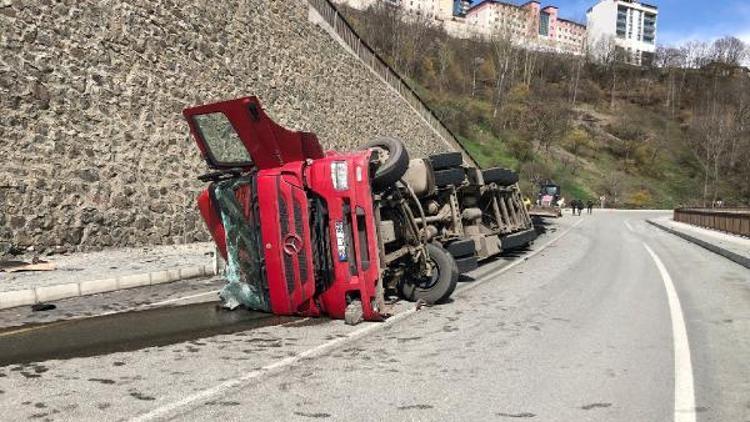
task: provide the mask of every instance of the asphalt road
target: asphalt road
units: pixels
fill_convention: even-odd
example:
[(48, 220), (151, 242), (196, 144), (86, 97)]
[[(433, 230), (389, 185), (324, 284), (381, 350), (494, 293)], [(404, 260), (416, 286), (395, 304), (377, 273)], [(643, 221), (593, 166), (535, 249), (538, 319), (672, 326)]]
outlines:
[(168, 345), (100, 356), (0, 367), (0, 420), (214, 420), (372, 420), (709, 421), (750, 421), (750, 270), (644, 223), (651, 214), (638, 212), (595, 212), (593, 216), (564, 217), (536, 242), (530, 253), (489, 263), (475, 272), (473, 281), (463, 281), (452, 303), (414, 311), (406, 305), (392, 322), (349, 327), (338, 321), (304, 320)]

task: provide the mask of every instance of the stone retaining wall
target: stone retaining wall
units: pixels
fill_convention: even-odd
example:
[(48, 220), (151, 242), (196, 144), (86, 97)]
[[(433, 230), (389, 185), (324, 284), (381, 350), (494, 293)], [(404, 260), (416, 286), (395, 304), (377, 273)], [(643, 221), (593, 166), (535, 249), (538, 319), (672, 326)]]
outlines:
[(381, 133), (405, 138), (413, 155), (427, 154), (448, 148), (407, 104), (326, 33), (308, 21), (308, 4), (305, 0), (201, 1), (102, 1), (0, 0), (0, 157), (0, 253), (32, 247), (40, 251), (65, 251), (106, 247), (180, 243), (208, 239), (193, 202), (202, 185), (195, 178), (206, 169), (179, 113), (186, 106), (246, 95), (258, 95), (269, 113), (286, 127), (315, 131), (327, 148), (348, 150)]

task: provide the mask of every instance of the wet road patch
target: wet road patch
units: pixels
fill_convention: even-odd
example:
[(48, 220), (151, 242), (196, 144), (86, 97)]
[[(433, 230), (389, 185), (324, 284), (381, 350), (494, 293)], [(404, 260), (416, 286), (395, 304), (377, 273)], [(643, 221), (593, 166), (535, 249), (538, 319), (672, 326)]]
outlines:
[(498, 416), (512, 418), (532, 418), (536, 416), (534, 413), (527, 412), (515, 413), (505, 413), (501, 412), (496, 414)]
[(402, 410), (423, 410), (432, 409), (435, 407), (434, 406), (426, 404), (414, 404), (416, 405), (412, 405), (398, 406), (397, 409)]
[[(224, 334), (229, 334), (269, 326), (298, 321), (298, 318), (277, 316), (244, 310), (226, 311), (215, 302), (208, 302), (175, 307), (158, 308), (63, 321), (30, 325), (0, 330), (0, 366), (20, 363), (37, 362), (53, 359), (67, 359), (75, 357), (87, 357), (135, 350), (151, 347), (157, 347)], [(12, 368), (28, 378), (36, 378), (48, 369), (40, 370), (35, 366), (33, 372), (22, 366)], [(188, 352), (199, 352), (197, 347), (206, 343), (193, 342), (188, 348)], [(269, 341), (262, 347), (280, 347), (279, 339)], [(117, 362), (115, 366), (125, 365)]]
[(295, 411), (294, 414), (298, 416), (306, 417), (311, 418), (327, 418), (331, 417), (331, 415), (327, 413), (313, 413), (301, 412)]
[(149, 396), (143, 393), (137, 391), (129, 392), (130, 396), (131, 396), (139, 400), (146, 401), (154, 401), (156, 397)]
[(607, 408), (612, 406), (612, 403), (593, 403), (582, 406), (581, 407), (582, 410), (589, 410), (597, 408)]

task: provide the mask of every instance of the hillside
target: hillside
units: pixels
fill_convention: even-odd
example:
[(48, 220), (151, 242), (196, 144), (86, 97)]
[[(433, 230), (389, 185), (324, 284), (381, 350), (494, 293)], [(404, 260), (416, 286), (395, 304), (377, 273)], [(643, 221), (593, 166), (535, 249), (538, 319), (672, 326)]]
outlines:
[(394, 8), (380, 6), (363, 12), (343, 7), (342, 12), (362, 37), (401, 73), (482, 166), (505, 166), (521, 172), (523, 191), (532, 194), (539, 182), (550, 179), (562, 185), (566, 199), (594, 199), (604, 194), (623, 207), (671, 207), (687, 204), (700, 204), (722, 199), (725, 203), (750, 204), (750, 77), (744, 68), (703, 58), (700, 63), (686, 62), (691, 51), (662, 50), (658, 59), (664, 61), (659, 68), (637, 68), (618, 63), (615, 50), (603, 60), (530, 51), (518, 48), (515, 42), (500, 35), (488, 40), (464, 40), (452, 38), (426, 20), (402, 18)]

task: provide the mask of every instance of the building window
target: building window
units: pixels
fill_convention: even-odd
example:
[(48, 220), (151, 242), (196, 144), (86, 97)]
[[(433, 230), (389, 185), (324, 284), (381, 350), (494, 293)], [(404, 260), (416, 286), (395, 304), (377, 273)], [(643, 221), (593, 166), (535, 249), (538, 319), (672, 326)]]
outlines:
[(541, 12), (540, 14), (539, 35), (546, 36), (550, 35), (549, 34), (549, 21), (550, 15), (546, 12)]

